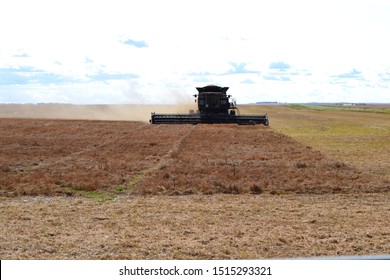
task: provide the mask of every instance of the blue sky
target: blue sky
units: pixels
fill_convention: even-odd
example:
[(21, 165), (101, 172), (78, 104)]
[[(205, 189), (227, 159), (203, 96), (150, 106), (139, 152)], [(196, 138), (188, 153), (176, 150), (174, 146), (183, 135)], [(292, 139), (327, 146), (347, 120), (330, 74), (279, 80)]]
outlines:
[(230, 87), (229, 93), (240, 103), (264, 101), (293, 102), (390, 102), (390, 41), (387, 35), (390, 29), (390, 1), (369, 0), (345, 1), (325, 1), (285, 0), (263, 1), (236, 0), (226, 1), (199, 0), (175, 1), (134, 0), (130, 1), (108, 0), (85, 1), (79, 0), (55, 1), (1, 0), (0, 8), (0, 103), (46, 103), (53, 102), (83, 104), (120, 103), (168, 103), (191, 102), (196, 87), (212, 84)]

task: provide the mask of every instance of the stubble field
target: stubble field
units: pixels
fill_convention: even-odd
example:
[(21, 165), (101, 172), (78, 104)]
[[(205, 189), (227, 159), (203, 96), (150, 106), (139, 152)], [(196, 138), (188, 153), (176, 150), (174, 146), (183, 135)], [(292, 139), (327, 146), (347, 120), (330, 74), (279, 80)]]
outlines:
[[(261, 114), (268, 112), (272, 126), (200, 125), (153, 125), (140, 121), (119, 121), (118, 119), (136, 119), (132, 116), (116, 115), (109, 121), (100, 120), (99, 108), (78, 108), (78, 116), (56, 115), (57, 109), (39, 120), (39, 105), (33, 113), (16, 106), (4, 108), (0, 125), (0, 207), (1, 217), (0, 258), (6, 259), (229, 259), (367, 255), (389, 254), (390, 249), (390, 181), (388, 156), (390, 149), (390, 115), (360, 112), (338, 111), (320, 111), (279, 106), (245, 106), (240, 111)], [(118, 112), (118, 108), (104, 107), (104, 118), (109, 118), (111, 112)], [(24, 118), (14, 118), (17, 111)]]

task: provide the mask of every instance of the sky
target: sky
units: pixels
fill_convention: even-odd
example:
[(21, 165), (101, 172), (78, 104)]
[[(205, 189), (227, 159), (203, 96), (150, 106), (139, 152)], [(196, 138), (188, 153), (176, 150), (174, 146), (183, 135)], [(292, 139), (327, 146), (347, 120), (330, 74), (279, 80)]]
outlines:
[(97, 0), (93, 1), (79, 0), (53, 1), (33, 0), (0, 0), (0, 103), (62, 103), (85, 104), (161, 104), (193, 102), (193, 94), (197, 93), (195, 88), (211, 84), (230, 87), (229, 92), (239, 104), (259, 102), (390, 102), (390, 0), (323, 1), (289, 0), (256, 1), (246, 0), (182, 0)]

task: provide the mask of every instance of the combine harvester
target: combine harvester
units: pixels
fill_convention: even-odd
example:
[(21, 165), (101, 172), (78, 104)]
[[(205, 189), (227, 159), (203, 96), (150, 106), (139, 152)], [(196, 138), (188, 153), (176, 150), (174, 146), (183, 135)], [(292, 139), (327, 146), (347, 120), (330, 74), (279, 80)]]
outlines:
[(238, 111), (235, 101), (230, 102), (230, 98), (231, 96), (226, 93), (229, 87), (221, 87), (214, 85), (209, 85), (204, 87), (197, 87), (198, 93), (194, 95), (195, 100), (198, 104), (198, 110), (195, 114), (194, 110), (190, 110), (189, 114), (163, 114), (151, 113), (150, 123), (154, 124), (228, 124), (251, 125), (262, 124), (268, 127), (269, 123), (267, 114), (263, 115), (238, 115)]

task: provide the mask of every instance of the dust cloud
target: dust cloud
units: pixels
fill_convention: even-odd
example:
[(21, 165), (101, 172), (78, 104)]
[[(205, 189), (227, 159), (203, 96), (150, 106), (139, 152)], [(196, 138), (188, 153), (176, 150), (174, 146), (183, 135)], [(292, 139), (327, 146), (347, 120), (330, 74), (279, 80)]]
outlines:
[(137, 104), (115, 105), (84, 105), (62, 104), (0, 104), (0, 118), (26, 118), (49, 119), (56, 119), (99, 120), (118, 120), (135, 121), (148, 122), (150, 118), (151, 112), (171, 114), (170, 113), (186, 114), (191, 110), (196, 110), (196, 103), (185, 102), (184, 103), (169, 105), (155, 105)]

